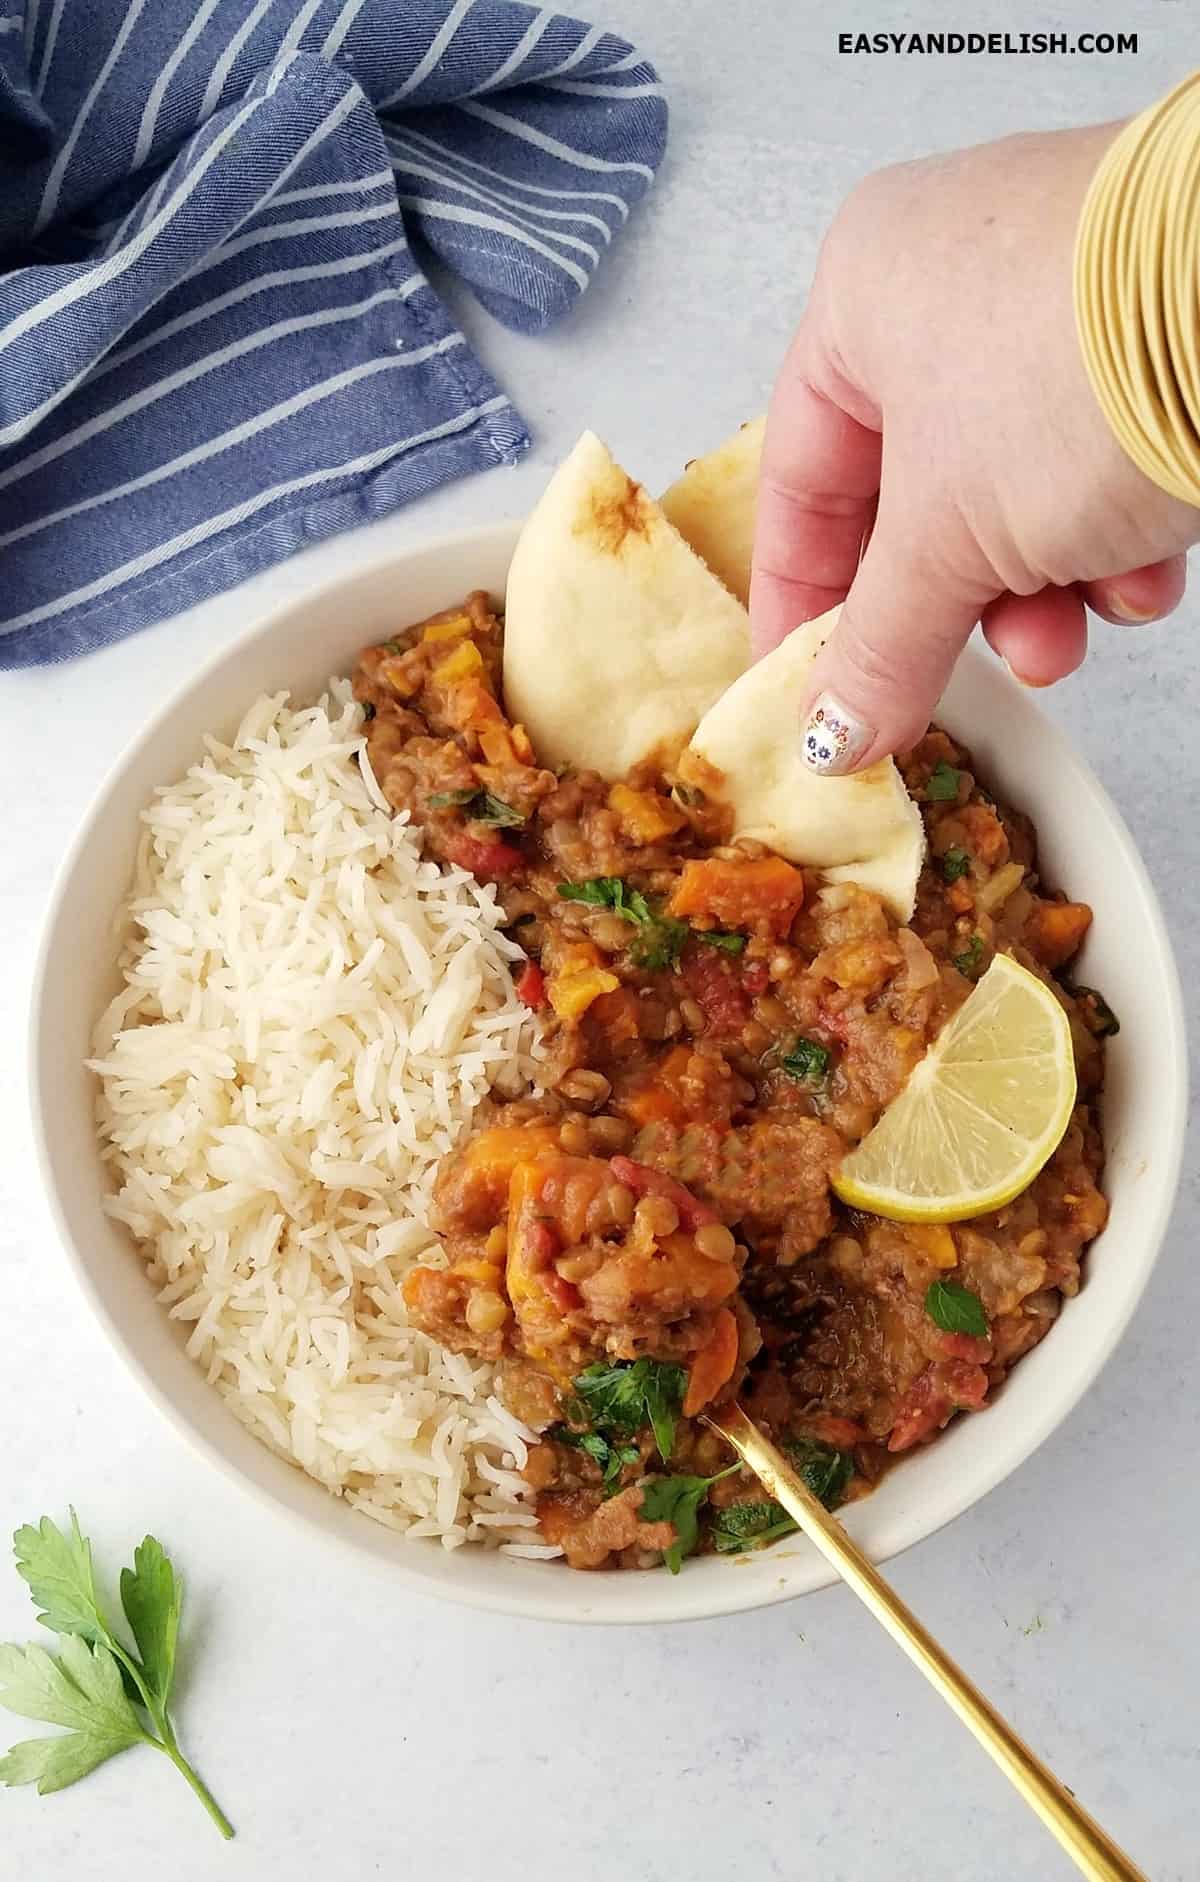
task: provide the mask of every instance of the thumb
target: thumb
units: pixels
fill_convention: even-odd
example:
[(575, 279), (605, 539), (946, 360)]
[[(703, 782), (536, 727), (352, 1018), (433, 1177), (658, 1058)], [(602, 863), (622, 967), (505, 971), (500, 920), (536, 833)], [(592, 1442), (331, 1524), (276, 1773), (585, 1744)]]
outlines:
[(803, 719), (802, 756), (812, 771), (831, 776), (849, 774), (918, 742), (987, 598), (947, 592), (946, 576), (933, 574), (929, 560), (913, 542), (910, 528), (881, 511), (832, 635), (815, 662)]

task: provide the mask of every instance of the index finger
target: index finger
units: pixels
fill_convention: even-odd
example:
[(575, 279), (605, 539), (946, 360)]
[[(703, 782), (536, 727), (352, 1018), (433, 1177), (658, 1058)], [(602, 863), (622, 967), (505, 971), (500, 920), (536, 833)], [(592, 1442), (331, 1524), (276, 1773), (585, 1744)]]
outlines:
[(794, 628), (842, 601), (851, 586), (873, 517), (880, 484), (881, 436), (855, 419), (798, 371), (786, 369), (777, 384), (769, 412), (760, 476), (750, 603), (752, 641), (756, 658), (771, 650)]

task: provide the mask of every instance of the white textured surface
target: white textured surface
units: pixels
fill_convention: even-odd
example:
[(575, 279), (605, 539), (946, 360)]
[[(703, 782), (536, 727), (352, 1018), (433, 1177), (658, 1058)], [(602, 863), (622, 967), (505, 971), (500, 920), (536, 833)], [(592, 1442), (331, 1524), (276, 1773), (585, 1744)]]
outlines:
[[(0, 1882), (98, 1882), (156, 1874), (177, 1882), (357, 1882), (422, 1874), (446, 1882), (585, 1882), (811, 1878), (813, 1882), (1063, 1882), (1073, 1873), (970, 1742), (848, 1596), (837, 1590), (758, 1616), (654, 1633), (562, 1632), (396, 1598), (385, 1577), (260, 1511), (194, 1460), (127, 1380), (77, 1297), (39, 1196), (28, 1149), (21, 1075), (30, 958), (52, 872), (86, 800), (123, 741), (203, 649), (228, 639), (257, 605), (306, 583), (303, 558), (194, 618), (180, 618), (81, 664), (0, 678), (0, 1024), (7, 1054), (0, 1092), (0, 1259), (6, 1279), (0, 1331), (0, 1530), (73, 1501), (111, 1566), (150, 1525), (178, 1555), (191, 1584), (182, 1713), (184, 1738), (241, 1832), (225, 1850), (166, 1761), (134, 1752), (60, 1797), (0, 1792)], [(674, 104), (673, 144), (661, 185), (573, 320), (546, 340), (517, 340), (465, 309), (475, 340), (536, 429), (536, 450), (521, 469), (464, 482), (380, 528), (400, 540), (521, 510), (586, 423), (654, 486), (757, 408), (801, 303), (823, 225), (852, 180), (878, 163), (1027, 126), (1078, 123), (1136, 109), (1189, 67), (1188, 9), (1174, 0), (1109, 0), (1015, 21), (999, 0), (880, 9), (861, 0), (767, 8), (752, 0), (597, 0), (590, 13), (627, 28), (661, 64)], [(895, 1582), (982, 1685), (1157, 1881), (1191, 1882), (1200, 1835), (1196, 1571), (1200, 1421), (1191, 1381), (1200, 1302), (1194, 1157), (1155, 1282), (1117, 1357), (1079, 1410), (1029, 1465), (973, 1512), (895, 1566)], [(1190, 999), (1200, 972), (1194, 634), (1200, 610), (1193, 598), (1165, 630), (1098, 630), (1097, 658), (1049, 703), (1112, 790), (1142, 845), (1170, 917)], [(1141, 29), (1137, 58), (847, 59), (835, 50), (839, 28), (1061, 26)], [(0, 1639), (30, 1632), (25, 1591), (0, 1555)]]

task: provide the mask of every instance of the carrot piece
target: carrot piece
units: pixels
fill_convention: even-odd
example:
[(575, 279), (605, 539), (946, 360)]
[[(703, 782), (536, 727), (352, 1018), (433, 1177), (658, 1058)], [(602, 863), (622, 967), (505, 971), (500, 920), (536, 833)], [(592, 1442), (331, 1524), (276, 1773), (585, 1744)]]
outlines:
[(683, 1408), (684, 1417), (693, 1417), (708, 1404), (733, 1375), (739, 1351), (739, 1335), (737, 1321), (732, 1311), (723, 1307), (716, 1315), (711, 1336), (692, 1362)]

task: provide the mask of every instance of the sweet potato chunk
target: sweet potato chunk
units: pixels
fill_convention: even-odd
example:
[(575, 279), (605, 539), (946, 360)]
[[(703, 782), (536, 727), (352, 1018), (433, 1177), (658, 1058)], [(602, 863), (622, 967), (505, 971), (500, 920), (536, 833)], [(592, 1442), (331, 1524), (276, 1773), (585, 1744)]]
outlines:
[(671, 915), (679, 917), (708, 917), (720, 925), (736, 930), (765, 924), (778, 939), (786, 935), (805, 898), (802, 872), (777, 856), (732, 861), (716, 858), (686, 862), (668, 907)]

